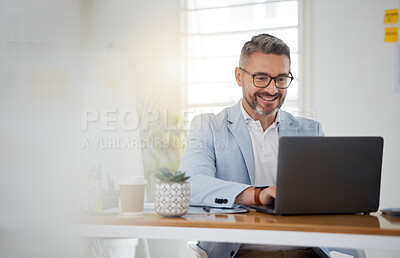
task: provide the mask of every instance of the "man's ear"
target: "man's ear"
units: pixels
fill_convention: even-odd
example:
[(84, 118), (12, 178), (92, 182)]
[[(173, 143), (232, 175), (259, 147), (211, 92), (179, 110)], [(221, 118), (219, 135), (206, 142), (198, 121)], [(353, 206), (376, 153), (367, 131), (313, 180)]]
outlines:
[(242, 71), (240, 68), (236, 67), (235, 70), (235, 78), (237, 82), (238, 86), (243, 87)]

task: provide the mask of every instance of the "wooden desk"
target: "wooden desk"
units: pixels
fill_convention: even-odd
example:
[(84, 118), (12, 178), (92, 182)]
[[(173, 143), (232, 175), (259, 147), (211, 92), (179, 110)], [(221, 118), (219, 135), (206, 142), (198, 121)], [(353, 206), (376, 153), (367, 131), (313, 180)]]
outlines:
[(179, 218), (165, 218), (155, 214), (146, 214), (137, 218), (123, 218), (117, 214), (82, 218), (76, 226), (77, 233), (82, 236), (95, 237), (120, 237), (158, 239), (174, 239), (197, 240), (224, 242), (233, 242), (282, 245), (305, 246), (322, 246), (342, 248), (360, 248), (394, 250), (400, 251), (400, 217), (392, 217), (376, 213), (369, 216), (361, 215), (318, 215), (296, 216), (274, 216), (251, 211), (244, 214), (188, 214)]

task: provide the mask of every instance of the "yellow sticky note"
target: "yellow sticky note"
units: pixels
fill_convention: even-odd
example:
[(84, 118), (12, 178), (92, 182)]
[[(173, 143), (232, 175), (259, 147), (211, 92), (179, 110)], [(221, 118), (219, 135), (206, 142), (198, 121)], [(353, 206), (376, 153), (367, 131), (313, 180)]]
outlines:
[(398, 9), (387, 9), (389, 10), (385, 10), (384, 23), (384, 24), (397, 23), (398, 19)]
[(397, 42), (398, 40), (398, 28), (396, 27), (387, 27), (389, 28), (385, 28), (385, 31), (384, 42)]

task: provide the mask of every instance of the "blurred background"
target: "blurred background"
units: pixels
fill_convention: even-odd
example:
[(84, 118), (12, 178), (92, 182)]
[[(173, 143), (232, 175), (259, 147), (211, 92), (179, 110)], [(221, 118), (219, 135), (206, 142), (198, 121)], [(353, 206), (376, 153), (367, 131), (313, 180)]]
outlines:
[[(145, 175), (148, 180), (146, 202), (153, 202), (154, 170), (164, 167), (177, 170), (185, 143), (186, 132), (192, 118), (199, 113), (216, 112), (241, 100), (241, 89), (235, 84), (234, 69), (237, 65), (241, 48), (253, 35), (268, 33), (283, 39), (292, 50), (292, 70), (295, 80), (290, 87), (283, 109), (297, 115), (319, 120), (327, 136), (356, 135), (379, 135), (385, 138), (381, 199), (381, 208), (400, 206), (398, 155), (400, 151), (400, 96), (399, 42), (384, 43), (384, 9), (400, 8), (399, 0), (338, 1), (294, 0), (271, 1), (253, 0), (146, 0), (68, 0), (1, 0), (0, 8), (0, 257), (132, 257), (131, 251), (142, 257), (140, 241), (105, 242), (92, 239), (83, 243), (68, 234), (68, 223), (78, 212), (99, 213), (118, 198), (118, 178), (132, 175)], [(195, 257), (187, 249), (185, 241), (149, 240), (151, 257)], [(397, 257), (393, 253), (367, 249), (367, 257)], [(138, 244), (135, 252), (131, 247)]]

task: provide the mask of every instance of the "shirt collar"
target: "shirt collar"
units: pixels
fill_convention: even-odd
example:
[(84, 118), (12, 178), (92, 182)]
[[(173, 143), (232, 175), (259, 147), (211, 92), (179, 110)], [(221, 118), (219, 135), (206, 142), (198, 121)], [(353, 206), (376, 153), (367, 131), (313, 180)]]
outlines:
[[(255, 122), (255, 121), (247, 112), (244, 108), (243, 105), (243, 100), (242, 98), (240, 105), (243, 117), (244, 117), (246, 124), (248, 124), (250, 122)], [(273, 124), (270, 125), (276, 127), (280, 122), (281, 121), (280, 108), (277, 112), (277, 115), (275, 120)]]

